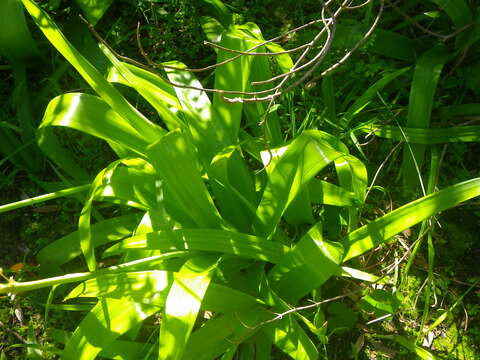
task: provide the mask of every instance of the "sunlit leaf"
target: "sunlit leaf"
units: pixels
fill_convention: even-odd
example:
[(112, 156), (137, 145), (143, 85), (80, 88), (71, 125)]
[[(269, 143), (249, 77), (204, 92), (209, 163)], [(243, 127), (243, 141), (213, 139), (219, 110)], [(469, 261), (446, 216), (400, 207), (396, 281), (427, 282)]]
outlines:
[[(296, 195), (320, 170), (344, 154), (331, 147), (331, 144), (318, 137), (319, 132), (311, 131), (306, 131), (294, 140), (289, 146), (279, 149), (276, 153), (279, 159), (272, 164), (272, 169), (269, 175), (269, 181), (257, 210), (257, 220), (254, 224), (254, 228), (260, 236), (267, 236), (273, 232), (285, 210)], [(264, 153), (268, 158), (263, 162), (270, 163), (272, 151)]]
[(198, 314), (202, 302), (211, 280), (215, 268), (219, 258), (217, 256), (205, 255), (197, 255), (190, 258), (185, 264), (179, 272), (175, 274), (174, 282), (167, 297), (164, 314), (162, 318), (161, 325), (159, 343), (159, 359), (171, 360), (182, 359), (186, 345)]
[(86, 281), (76, 287), (65, 297), (64, 301), (70, 299), (78, 297), (104, 297), (120, 299), (124, 297), (136, 302), (160, 306), (164, 305), (165, 299), (173, 279), (171, 277), (167, 271), (145, 271), (143, 272), (133, 272), (103, 275)]
[(82, 360), (95, 359), (98, 353), (121, 335), (160, 309), (156, 306), (140, 304), (123, 299), (104, 298), (100, 300), (97, 304), (80, 323), (66, 345), (62, 355), (62, 359)]
[(255, 192), (254, 180), (252, 175), (241, 155), (238, 149), (232, 147), (226, 149), (214, 158), (208, 169), (208, 176), (211, 184), (212, 190), (223, 218), (242, 232), (249, 232), (256, 211), (257, 199)]
[(79, 230), (78, 234), (81, 248), (86, 260), (90, 271), (94, 271), (97, 265), (95, 258), (91, 229), (91, 216), (93, 205), (93, 201), (108, 201), (140, 209), (145, 211), (151, 208), (156, 209), (159, 201), (155, 196), (157, 189), (157, 178), (152, 166), (142, 159), (124, 159), (113, 162), (105, 169), (100, 172), (94, 180), (89, 194), (82, 209), (79, 220)]
[(261, 328), (256, 326), (263, 321), (273, 318), (274, 314), (260, 306), (253, 306), (247, 311), (242, 311), (221, 315), (209, 320), (200, 328), (192, 333), (184, 355), (183, 360), (212, 360), (220, 356), (235, 343), (240, 343), (257, 332)]
[(219, 252), (268, 261), (274, 263), (279, 262), (283, 255), (287, 253), (287, 248), (280, 244), (269, 242), (264, 239), (254, 236), (232, 231), (209, 229), (181, 229), (168, 232), (156, 232), (138, 235), (124, 240), (116, 244), (106, 251), (106, 255), (112, 255), (124, 251), (124, 249), (142, 249), (180, 250), (183, 249)]
[(363, 254), (367, 251), (387, 241), (393, 236), (430, 217), (440, 212), (465, 201), (480, 195), (480, 178), (476, 178), (449, 187), (445, 189), (426, 196), (405, 205), (379, 218), (349, 234), (341, 240), (347, 250), (344, 261)]
[(310, 229), (308, 233), (304, 235), (292, 251), (285, 256), (278, 265), (277, 265), (270, 271), (268, 276), (272, 287), (276, 293), (288, 302), (294, 303), (314, 289), (319, 287), (329, 279), (332, 275), (340, 273), (340, 266), (343, 256), (343, 248), (341, 244), (328, 241), (322, 238), (322, 230), (319, 224)]
[(297, 323), (292, 316), (286, 316), (288, 317), (266, 325), (262, 331), (274, 345), (287, 354), (293, 359), (313, 360), (318, 358), (318, 353), (314, 344), (301, 327)]
[[(82, 254), (79, 242), (79, 234), (77, 230), (59, 239), (44, 247), (37, 255), (37, 259), (41, 266), (41, 270), (45, 272), (51, 272), (59, 266)], [(93, 248), (108, 242), (118, 240), (132, 234), (135, 227), (138, 224), (139, 218), (137, 214), (131, 214), (105, 220), (92, 225), (91, 230), (92, 234)]]
[(476, 142), (480, 141), (480, 126), (463, 126), (444, 128), (432, 128), (428, 129), (414, 128), (399, 128), (394, 126), (382, 125), (375, 125), (371, 124), (361, 128), (361, 130), (367, 133), (372, 133), (380, 137), (392, 139), (400, 141), (407, 141), (414, 144), (425, 144), (423, 145), (438, 144), (452, 142)]
[(125, 99), (116, 88), (108, 82), (97, 69), (92, 66), (72, 45), (65, 37), (60, 30), (47, 13), (42, 10), (33, 0), (22, 0), (25, 7), (32, 17), (36, 24), (50, 42), (82, 76), (91, 87), (98, 93), (100, 97), (118, 113), (122, 115), (135, 129), (143, 134), (143, 136), (151, 142), (158, 136), (163, 134), (164, 130), (151, 122), (142, 115), (130, 104)]
[(171, 132), (164, 136), (156, 143), (149, 148), (147, 153), (159, 176), (163, 181), (165, 201), (167, 210), (172, 217), (186, 225), (195, 225), (206, 228), (213, 228), (218, 227), (220, 223), (220, 219), (217, 211), (202, 179), (198, 170), (194, 149), (187, 137), (177, 130)]

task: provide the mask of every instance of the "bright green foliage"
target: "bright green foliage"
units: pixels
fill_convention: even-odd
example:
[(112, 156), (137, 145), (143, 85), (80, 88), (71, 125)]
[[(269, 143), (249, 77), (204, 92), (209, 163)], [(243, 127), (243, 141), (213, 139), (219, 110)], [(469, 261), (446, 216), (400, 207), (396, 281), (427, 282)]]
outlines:
[[(326, 325), (323, 308), (318, 308), (313, 316), (307, 317), (290, 310), (307, 297), (319, 299), (324, 285), (339, 275), (373, 283), (380, 280), (375, 276), (351, 267), (342, 267), (343, 263), (389, 241), (397, 234), (448, 208), (480, 195), (480, 178), (472, 179), (433, 193), (398, 208), (362, 226), (359, 217), (366, 198), (368, 180), (366, 167), (338, 137), (316, 129), (306, 130), (288, 142), (283, 142), (277, 117), (273, 116), (265, 123), (268, 149), (260, 149), (241, 127), (258, 136), (264, 131), (258, 124), (267, 108), (262, 104), (228, 104), (217, 91), (211, 99), (203, 90), (173, 86), (164, 79), (189, 87), (202, 87), (192, 73), (173, 69), (161, 73), (164, 78), (118, 60), (102, 45), (102, 50), (113, 66), (106, 78), (72, 46), (45, 12), (31, 0), (21, 1), (47, 39), (77, 70), (99, 96), (75, 93), (60, 95), (50, 102), (36, 136), (44, 152), (71, 178), (84, 181), (88, 176), (57, 143), (50, 129), (55, 126), (71, 128), (107, 141), (119, 158), (100, 172), (91, 183), (79, 219), (78, 231), (60, 239), (40, 251), (38, 258), (45, 276), (58, 275), (63, 264), (76, 258), (85, 260), (89, 272), (73, 273), (26, 283), (11, 281), (0, 285), (0, 295), (81, 281), (63, 299), (81, 307), (85, 298), (93, 298), (96, 302), (73, 332), (65, 334), (66, 342), (62, 355), (63, 359), (93, 359), (99, 356), (133, 359), (143, 358), (212, 360), (218, 358), (269, 359), (276, 350), (294, 359), (312, 360), (319, 358), (318, 341), (326, 343), (326, 331), (335, 332), (353, 328), (358, 316), (342, 302), (328, 306), (330, 322)], [(434, 49), (419, 59), (412, 88), (407, 136), (419, 138), (417, 146), (427, 133), (438, 74), (446, 59), (443, 50)], [(220, 24), (209, 18), (204, 19), (209, 38), (224, 46), (243, 51), (260, 42), (262, 34), (254, 24), (232, 25), (220, 1), (207, 1), (219, 12)], [(217, 90), (249, 90), (250, 84), (269, 64), (265, 57), (254, 58), (247, 55), (216, 69), (214, 83)], [(408, 70), (403, 68), (383, 77), (354, 102), (346, 111), (340, 125), (348, 132), (351, 121), (370, 103), (377, 93)], [(360, 303), (364, 310), (382, 315), (396, 311), (399, 305), (395, 294), (375, 291), (364, 295)], [(134, 88), (157, 112), (162, 122), (155, 125), (126, 100), (113, 83), (119, 83)], [(343, 224), (340, 241), (331, 241), (322, 229), (330, 225), (322, 220), (318, 209), (324, 205)], [(113, 203), (132, 213), (92, 223), (96, 202)], [(158, 338), (146, 340), (140, 336), (142, 323), (154, 314), (159, 314)], [(425, 359), (435, 359), (428, 352), (403, 337), (387, 337)], [(217, 63), (231, 58), (233, 54), (217, 49)], [(278, 61), (283, 71), (291, 65), (291, 59), (285, 54)], [(385, 136), (398, 139), (398, 134), (387, 127), (378, 131)], [(99, 266), (100, 259), (119, 263), (104, 269)], [(333, 95), (333, 84), (327, 81), (323, 87), (324, 93)], [(335, 114), (335, 99), (330, 95), (329, 114)], [(415, 155), (421, 159), (423, 152), (414, 149)], [(364, 130), (372, 124), (363, 124), (358, 129)], [(414, 100), (421, 93), (425, 101)], [(425, 128), (422, 133), (409, 128)], [(288, 231), (295, 226), (299, 234)], [(464, 141), (466, 135), (456, 134)]]

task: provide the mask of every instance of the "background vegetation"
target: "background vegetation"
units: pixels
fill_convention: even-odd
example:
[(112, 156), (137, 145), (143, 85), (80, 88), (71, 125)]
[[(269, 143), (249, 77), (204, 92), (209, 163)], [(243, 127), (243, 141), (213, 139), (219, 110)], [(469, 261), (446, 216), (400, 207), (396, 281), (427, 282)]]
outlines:
[[(51, 1), (39, 2), (8, 0), (0, 4), (0, 61), (0, 152), (1, 230), (0, 358), (233, 359), (381, 359), (385, 358), (472, 359), (480, 357), (480, 289), (478, 266), (479, 192), (480, 86), (480, 8), (474, 0), (371, 1), (341, 14), (328, 54), (308, 80), (278, 98), (265, 117), (267, 103), (227, 105), (220, 95), (172, 86), (115, 57), (110, 51), (146, 63), (137, 44), (137, 22), (142, 46), (153, 62), (200, 69), (234, 55), (203, 44), (206, 39), (240, 51), (321, 17), (321, 4), (316, 1), (125, 1)], [(214, 70), (197, 73), (157, 69), (166, 79), (183, 85), (249, 92), (250, 82), (285, 72), (297, 55), (275, 57), (246, 57)], [(320, 30), (313, 26), (290, 35), (275, 48), (260, 47), (263, 52), (291, 49), (309, 42)], [(349, 59), (328, 76), (319, 75), (358, 45)], [(85, 16), (110, 49), (93, 36), (78, 14)], [(383, 5), (379, 22), (364, 43), (360, 42)], [(47, 193), (51, 196), (36, 200), (32, 197)]]

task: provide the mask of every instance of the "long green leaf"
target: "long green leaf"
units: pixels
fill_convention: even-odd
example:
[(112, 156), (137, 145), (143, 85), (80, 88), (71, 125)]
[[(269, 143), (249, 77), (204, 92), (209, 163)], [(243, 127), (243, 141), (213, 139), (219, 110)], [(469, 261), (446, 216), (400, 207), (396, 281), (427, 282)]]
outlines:
[(466, 103), (468, 104), (448, 105), (439, 109), (440, 115), (441, 120), (443, 123), (449, 121), (453, 117), (464, 117), (474, 115), (480, 115), (480, 103)]
[(265, 326), (262, 332), (267, 335), (271, 342), (281, 350), (293, 359), (312, 360), (318, 359), (318, 352), (313, 342), (295, 320), (292, 316), (288, 316), (287, 318), (279, 320)]
[(45, 113), (37, 134), (38, 141), (41, 148), (60, 165), (65, 166), (65, 163), (56, 157), (57, 148), (51, 148), (44, 130), (50, 126), (59, 126), (68, 127), (117, 144), (126, 148), (140, 155), (144, 155), (146, 148), (149, 144), (145, 136), (127, 122), (124, 117), (115, 112), (101, 99), (95, 96), (78, 93), (68, 93), (57, 97), (50, 101)]
[(218, 213), (197, 168), (196, 157), (193, 147), (187, 137), (178, 130), (175, 130), (162, 137), (158, 142), (148, 148), (147, 154), (150, 161), (154, 166), (159, 176), (164, 181), (166, 207), (169, 214), (177, 220), (185, 225), (195, 225), (205, 228), (218, 228), (221, 221)]
[[(41, 266), (40, 270), (45, 273), (58, 272), (58, 267), (80, 255), (81, 255), (80, 240), (78, 230), (65, 236), (53, 242), (40, 250), (37, 255), (37, 259)], [(93, 242), (93, 248), (108, 242), (118, 240), (127, 236), (131, 235), (139, 220), (138, 214), (131, 214), (104, 220), (92, 225), (91, 229)]]
[(223, 218), (240, 231), (246, 233), (250, 231), (251, 225), (255, 214), (257, 203), (257, 199), (253, 177), (238, 149), (231, 147), (224, 150), (213, 159), (207, 171), (212, 190)]
[(241, 291), (236, 290), (226, 286), (213, 283), (211, 283), (206, 293), (201, 307), (206, 310), (224, 313), (230, 313), (242, 311), (247, 311), (251, 308), (263, 303), (262, 301)]
[[(290, 145), (279, 150), (281, 155), (278, 160), (272, 164), (273, 168), (269, 174), (269, 181), (257, 210), (257, 219), (254, 223), (254, 228), (258, 235), (266, 237), (270, 236), (278, 223), (285, 210), (298, 193), (320, 170), (344, 154), (331, 147), (331, 144), (317, 137), (315, 131), (306, 131), (294, 140)], [(274, 154), (272, 150), (267, 154)], [(267, 163), (272, 160), (268, 158)]]
[(385, 125), (376, 125), (373, 124), (362, 127), (360, 130), (367, 133), (372, 133), (380, 137), (392, 139), (401, 141), (406, 139), (410, 143), (427, 145), (454, 142), (480, 142), (480, 126), (464, 126), (444, 128), (432, 128), (428, 129), (414, 128), (405, 128), (399, 129), (398, 127)]
[(90, 185), (84, 185), (57, 191), (52, 193), (41, 195), (31, 198), (18, 201), (10, 204), (0, 205), (0, 213), (9, 211), (36, 204), (40, 203), (57, 198), (69, 196), (87, 191)]
[[(236, 144), (240, 127), (240, 122), (242, 115), (243, 103), (230, 104), (226, 102), (219, 93), (215, 93), (213, 99), (213, 121), (218, 124), (218, 128), (222, 127), (224, 129), (216, 136), (224, 146), (227, 146)], [(235, 60), (217, 68), (215, 74), (215, 89), (222, 90), (246, 91), (252, 59), (250, 56), (242, 56)], [(228, 48), (241, 51), (245, 51), (252, 46), (252, 38), (247, 38), (239, 26), (235, 26), (230, 28), (227, 32), (223, 33), (219, 45)], [(236, 55), (229, 52), (218, 50), (217, 64), (231, 58)]]
[(255, 334), (260, 328), (255, 325), (274, 317), (273, 313), (258, 305), (250, 307), (248, 311), (244, 311), (229, 313), (215, 317), (206, 322), (203, 326), (194, 332), (190, 338), (184, 355), (183, 360), (213, 360), (218, 358), (234, 344), (240, 344), (247, 338)]
[(268, 278), (273, 290), (283, 299), (290, 303), (294, 303), (314, 289), (319, 287), (329, 279), (332, 275), (340, 273), (340, 264), (343, 258), (344, 250), (341, 244), (323, 240), (321, 226), (318, 224), (311, 228), (308, 233), (303, 236), (299, 242), (269, 273)]
[[(198, 150), (198, 155), (203, 165), (208, 165), (213, 157), (224, 147), (224, 142), (223, 135), (226, 131), (224, 123), (217, 118), (213, 116), (211, 102), (205, 91), (176, 87), (175, 90), (187, 123), (190, 134), (194, 144)], [(202, 85), (191, 72), (185, 71), (167, 69), (167, 75), (172, 82), (188, 86), (193, 86), (202, 89)], [(169, 62), (168, 65), (172, 65), (178, 67), (186, 67), (182, 64), (177, 62)]]
[[(409, 99), (408, 114), (406, 127), (411, 128), (429, 128), (433, 102), (438, 80), (443, 67), (448, 57), (445, 47), (441, 46), (436, 46), (425, 53), (420, 57), (416, 65)], [(407, 190), (413, 190), (413, 188), (418, 182), (418, 175), (417, 166), (420, 171), (422, 166), (425, 152), (425, 146), (417, 144), (405, 144), (402, 165), (403, 181)]]
[[(4, 128), (0, 130), (2, 138), (6, 137), (0, 146), (0, 152), (9, 157), (16, 163), (30, 171), (37, 173), (42, 170), (42, 156), (34, 142), (36, 125), (32, 107), (27, 74), (28, 61), (39, 54), (36, 44), (33, 40), (25, 20), (23, 6), (19, 0), (5, 0), (0, 3), (0, 26), (2, 30), (0, 34), (0, 55), (4, 56), (11, 64), (14, 82), (13, 96), (12, 100), (15, 107), (17, 124), (21, 130), (19, 136), (13, 133), (10, 129)], [(14, 120), (10, 117), (5, 117), (6, 122), (14, 127)], [(22, 144), (18, 142), (17, 138), (21, 138)]]
[(472, 22), (472, 13), (467, 4), (464, 0), (430, 0), (437, 4), (441, 9), (445, 11), (454, 23), (456, 27), (460, 28)]
[(231, 25), (232, 21), (232, 15), (228, 9), (223, 3), (222, 1), (218, 0), (200, 0), (203, 2), (207, 4), (211, 7), (215, 14), (215, 18), (221, 23), (224, 28), (228, 28)]
[(159, 308), (155, 306), (135, 303), (124, 299), (105, 298), (100, 300), (81, 322), (66, 345), (62, 355), (62, 359), (71, 360), (80, 360), (95, 359), (98, 353), (121, 335), (140, 323), (147, 317), (157, 312)]
[(279, 244), (268, 242), (264, 239), (254, 236), (232, 231), (212, 229), (181, 229), (168, 232), (155, 232), (137, 235), (126, 239), (114, 245), (106, 251), (105, 255), (112, 255), (117, 254), (127, 249), (143, 249), (176, 250), (186, 249), (219, 252), (276, 263), (288, 252), (287, 248)]
[(99, 355), (100, 357), (108, 359), (117, 359), (121, 360), (136, 359), (148, 359), (153, 352), (154, 345), (149, 343), (143, 343), (135, 341), (121, 340), (116, 340), (109, 345), (103, 348)]
[[(173, 87), (154, 73), (128, 63), (121, 62), (122, 66), (123, 67), (115, 66), (110, 67), (107, 76), (107, 80), (111, 82), (117, 83), (137, 89), (137, 84), (141, 85), (141, 89), (150, 92), (152, 96), (144, 97), (148, 101), (157, 97), (157, 101), (151, 103), (154, 107), (165, 104), (179, 110), (182, 108)], [(127, 80), (122, 71), (124, 66), (130, 73), (129, 77), (137, 78), (131, 82)], [(176, 127), (169, 129), (172, 130), (179, 126)]]
[[(351, 155), (346, 155), (335, 159), (335, 166), (341, 187), (354, 193), (359, 203), (363, 203), (365, 199), (367, 187), (367, 171), (365, 165), (357, 158)], [(351, 206), (348, 210), (349, 214), (348, 231), (352, 231), (357, 227), (358, 219), (358, 214), (359, 208)]]
[[(107, 47), (102, 44), (100, 48), (113, 65), (114, 72), (111, 70), (109, 75), (110, 81), (114, 80), (132, 87), (150, 103), (155, 109), (169, 129), (172, 130), (184, 126), (183, 121), (176, 114), (176, 110), (180, 108), (180, 104), (174, 93), (173, 87), (156, 75), (147, 71), (138, 68), (132, 65), (129, 65), (118, 60), (110, 51)], [(173, 104), (174, 109), (170, 108)]]
[(344, 237), (341, 241), (347, 250), (344, 261), (363, 254), (367, 251), (387, 241), (393, 236), (406, 229), (442, 211), (452, 207), (462, 202), (480, 195), (480, 178), (475, 178), (449, 187), (445, 189), (426, 196), (403, 206), (383, 216), (360, 228)]
[(162, 318), (159, 342), (159, 360), (173, 360), (182, 359), (188, 339), (192, 330), (205, 294), (209, 286), (215, 268), (218, 262), (218, 256), (206, 255), (198, 255), (192, 257), (187, 261), (179, 272), (175, 274), (174, 281), (167, 298), (166, 302), (164, 315)]
[[(243, 108), (246, 121), (255, 136), (260, 137), (265, 136), (268, 143), (272, 146), (280, 146), (283, 142), (283, 138), (280, 127), (280, 120), (276, 111), (271, 111), (267, 114), (265, 114), (267, 110), (267, 104), (263, 102), (255, 102), (253, 103), (244, 103)], [(263, 56), (253, 56), (250, 72), (249, 82), (261, 81), (272, 77), (271, 65), (267, 57)], [(274, 57), (282, 71), (287, 72), (293, 64), (289, 54), (279, 55)], [(253, 23), (248, 23), (243, 25), (246, 32), (259, 41), (264, 42), (260, 29)], [(266, 52), (266, 47), (269, 51), (276, 52), (280, 52), (285, 51), (279, 44), (270, 43), (269, 45), (258, 47), (254, 52)], [(246, 87), (248, 91), (262, 91), (271, 88), (271, 84), (263, 84), (262, 85), (250, 86)], [(263, 121), (263, 126), (258, 124)]]
[[(390, 58), (401, 60), (410, 63), (415, 61), (417, 49), (421, 48), (422, 44), (396, 32), (376, 27), (374, 35), (369, 39), (368, 50), (373, 53)], [(362, 37), (368, 29), (367, 25), (354, 21), (350, 21), (347, 23), (342, 24), (342, 22), (338, 23), (333, 47), (339, 47), (343, 49), (351, 49)]]
[(421, 360), (440, 360), (439, 358), (428, 351), (417, 345), (412, 341), (402, 336), (398, 335), (378, 335), (375, 337), (392, 340), (396, 342), (418, 356)]
[(162, 207), (160, 200), (156, 198), (157, 184), (157, 177), (151, 165), (142, 159), (124, 159), (113, 162), (105, 169), (99, 173), (93, 182), (89, 195), (82, 209), (79, 220), (79, 232), (80, 244), (88, 266), (90, 271), (96, 270), (96, 263), (93, 244), (91, 236), (91, 217), (93, 201), (108, 201), (140, 209), (145, 211)]
[(158, 126), (152, 123), (142, 115), (130, 104), (125, 99), (102, 75), (99, 71), (88, 62), (73, 46), (64, 36), (57, 26), (48, 15), (32, 0), (21, 0), (25, 7), (32, 17), (36, 24), (50, 42), (82, 76), (91, 87), (98, 93), (100, 97), (118, 113), (122, 115), (130, 124), (134, 128), (138, 130), (148, 142), (154, 142), (158, 136), (162, 135), (165, 131)]
[(169, 272), (156, 270), (157, 271), (149, 271), (133, 272), (114, 274), (108, 274), (91, 279), (84, 282), (73, 289), (64, 299), (64, 301), (70, 299), (78, 297), (95, 297), (100, 298), (106, 297), (119, 299), (124, 297), (136, 302), (160, 306), (164, 305), (166, 296), (169, 290), (173, 279)]
[(0, 27), (2, 31), (0, 34), (0, 54), (1, 54), (9, 59), (13, 62), (25, 62), (29, 57), (39, 55), (38, 49), (31, 35), (26, 23), (21, 3), (17, 0), (3, 0), (0, 4), (0, 12), (2, 16), (0, 19)]
[(357, 206), (361, 204), (356, 194), (345, 189), (341, 187), (322, 180), (313, 179), (308, 185), (310, 197), (312, 203), (324, 204), (336, 206)]
[[(145, 258), (91, 272), (71, 273), (65, 275), (37, 280), (23, 282), (11, 281), (5, 284), (0, 282), (0, 294), (16, 293), (29, 291), (49, 287), (83, 281), (110, 274), (118, 274), (130, 270), (135, 271), (140, 269), (144, 269), (149, 266), (153, 266), (158, 268), (159, 263), (163, 263), (165, 261), (189, 255), (186, 251), (175, 251), (167, 253)], [(80, 310), (84, 308), (78, 307), (77, 310)]]

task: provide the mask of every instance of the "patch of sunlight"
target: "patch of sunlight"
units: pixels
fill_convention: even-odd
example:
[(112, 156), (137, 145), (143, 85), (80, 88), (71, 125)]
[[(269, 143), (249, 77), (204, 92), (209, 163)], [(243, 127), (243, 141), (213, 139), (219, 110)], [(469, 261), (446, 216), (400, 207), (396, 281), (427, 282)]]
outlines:
[(325, 163), (330, 163), (331, 161), (325, 154), (323, 150), (321, 149), (319, 145), (315, 143), (314, 145), (316, 150), (317, 150), (320, 155)]
[(285, 146), (277, 149), (272, 149), (269, 151), (262, 151), (261, 154), (261, 158), (264, 165), (264, 166), (268, 166), (273, 158), (279, 158), (285, 153), (289, 146)]
[(58, 123), (60, 125), (64, 126), (68, 126), (72, 123), (71, 119), (74, 118), (75, 114), (77, 113), (77, 109), (80, 103), (80, 96), (72, 96), (71, 99), (68, 109), (68, 110)]

